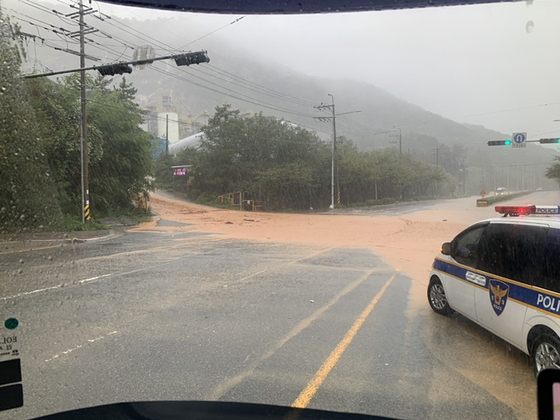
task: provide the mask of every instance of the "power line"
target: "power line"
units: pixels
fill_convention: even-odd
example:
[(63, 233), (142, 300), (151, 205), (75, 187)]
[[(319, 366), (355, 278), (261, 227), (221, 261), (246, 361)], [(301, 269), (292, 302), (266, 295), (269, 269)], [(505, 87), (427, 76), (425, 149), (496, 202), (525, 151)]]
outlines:
[(286, 102), (290, 102), (302, 106), (310, 106), (286, 97), (269, 93), (263, 90), (258, 89), (243, 85), (243, 84), (231, 81), (204, 71), (197, 68), (192, 68), (189, 70), (199, 73), (203, 74), (207, 76), (215, 78), (219, 80), (242, 88), (259, 94), (268, 96), (268, 97), (272, 98)]
[[(250, 96), (228, 88), (216, 83), (210, 81), (200, 76), (197, 76), (191, 73), (186, 71), (187, 70), (179, 69), (182, 71), (189, 74), (191, 76), (199, 79), (207, 83), (229, 91), (236, 95), (240, 95), (245, 97), (249, 99), (244, 99), (237, 96), (227, 94), (224, 92), (218, 92), (234, 98), (271, 109), (295, 115), (306, 117), (312, 117), (312, 115), (294, 112), (285, 108), (282, 108), (266, 102), (262, 101)], [(201, 87), (209, 89), (207, 86), (199, 85), (193, 81), (189, 80), (184, 80), (190, 83), (192, 83)], [(283, 95), (281, 93), (268, 89), (275, 93), (279, 93), (279, 95)], [(161, 72), (166, 70), (157, 69)], [(219, 78), (217, 79), (225, 81), (224, 79)], [(173, 74), (168, 72), (167, 72), (167, 74)], [(286, 98), (282, 97), (281, 100)], [(219, 71), (220, 69), (215, 68)], [(288, 97), (287, 95), (284, 96)], [(213, 75), (207, 75), (212, 76)]]
[(181, 49), (204, 38), (209, 36), (223, 29), (240, 21), (246, 17), (247, 16), (242, 16), (238, 18), (227, 24), (200, 37), (194, 40), (189, 42), (182, 46), (178, 48)]
[[(228, 81), (214, 75), (206, 74), (208, 76), (217, 78), (219, 80), (225, 81), (255, 92), (264, 94), (271, 97), (285, 101), (289, 101), (300, 105), (303, 104), (313, 104), (309, 101), (303, 101), (273, 90), (245, 80), (241, 78), (237, 78), (245, 81), (243, 82), (254, 86), (257, 88), (247, 87), (235, 82)], [(244, 96), (254, 101), (263, 102), (259, 105), (267, 106), (280, 111), (291, 113), (295, 115), (305, 116), (305, 115), (288, 110), (257, 99), (250, 96), (218, 84), (199, 76), (193, 75), (190, 73), (191, 77), (195, 77), (207, 83), (229, 91), (235, 93), (233, 94)], [(125, 41), (115, 36), (102, 32), (102, 34), (108, 37), (113, 38), (122, 43), (126, 48), (133, 48)], [(140, 34), (140, 32), (118, 21), (114, 21), (118, 24)], [(169, 45), (159, 41), (152, 37), (147, 37), (159, 44), (171, 48)], [(114, 27), (132, 35), (135, 35), (130, 31), (122, 28), (118, 28), (111, 23), (110, 24)], [(228, 73), (223, 70), (216, 68), (216, 71), (223, 73)], [(124, 53), (123, 51), (118, 58), (120, 58)], [(96, 46), (101, 44), (94, 42)], [(307, 117), (311, 117), (310, 115), (306, 115)], [(230, 74), (230, 77), (235, 76)]]
[[(273, 94), (279, 98), (311, 106), (315, 104), (312, 102), (299, 99), (294, 97), (257, 84), (227, 72), (216, 67), (212, 66), (216, 71), (246, 83)], [(117, 20), (113, 20), (107, 23), (114, 27), (134, 36), (139, 37), (130, 31), (133, 31), (140, 35), (141, 38), (148, 42), (152, 41), (169, 49), (170, 50), (179, 50), (184, 47), (184, 46), (178, 49), (174, 48), (167, 44), (143, 33)], [(243, 18), (242, 17), (230, 23), (217, 29), (206, 35), (188, 43), (185, 46), (197, 41), (230, 25), (237, 22)], [(113, 22), (119, 25), (129, 29), (129, 30), (118, 28), (113, 24)], [(114, 38), (118, 40), (119, 38), (112, 36)], [(128, 46), (125, 42), (124, 44)]]
[(275, 90), (256, 83), (243, 78), (239, 76), (219, 68), (211, 64), (210, 63), (207, 67), (211, 70), (228, 77), (230, 77), (248, 85), (253, 86), (264, 91), (271, 93), (295, 102), (299, 102), (300, 104), (310, 106), (314, 106), (315, 102), (310, 101), (295, 97), (291, 95), (281, 92)]
[[(178, 51), (178, 49), (164, 43), (129, 26), (123, 23), (118, 20), (114, 20), (109, 16), (108, 19), (105, 23), (136, 38), (138, 38), (149, 43), (155, 42), (155, 43), (165, 47), (164, 50), (171, 52), (172, 51)], [(117, 27), (116, 24), (120, 25), (121, 27)], [(116, 39), (120, 39), (119, 38), (112, 36)], [(132, 32), (133, 30), (136, 34)], [(121, 28), (123, 27), (127, 29)]]
[[(193, 84), (198, 85), (197, 83), (192, 81), (186, 80), (180, 76), (174, 74), (165, 70), (156, 68), (152, 66), (150, 66), (151, 69), (167, 75), (176, 79), (186, 81)], [(317, 132), (325, 134), (331, 134), (316, 128), (310, 127), (304, 124), (298, 123), (293, 123), (306, 129)], [(212, 90), (219, 93), (222, 93), (227, 96), (244, 101), (245, 102), (253, 103), (249, 101), (230, 95), (215, 90), (204, 86), (201, 87)], [(261, 106), (260, 104), (255, 103), (254, 104)]]
[[(246, 95), (242, 95), (251, 99), (245, 99), (238, 96), (227, 93), (196, 82), (156, 67), (149, 66), (154, 70), (160, 73), (168, 75), (175, 78), (200, 87), (217, 93), (255, 105), (274, 110), (287, 113), (293, 115), (304, 117), (312, 117), (311, 115), (298, 113), (287, 109), (276, 107), (266, 103), (260, 102), (256, 102), (259, 100), (254, 100)], [(224, 89), (222, 86), (216, 85), (221, 88)], [(236, 94), (240, 94), (234, 91)]]

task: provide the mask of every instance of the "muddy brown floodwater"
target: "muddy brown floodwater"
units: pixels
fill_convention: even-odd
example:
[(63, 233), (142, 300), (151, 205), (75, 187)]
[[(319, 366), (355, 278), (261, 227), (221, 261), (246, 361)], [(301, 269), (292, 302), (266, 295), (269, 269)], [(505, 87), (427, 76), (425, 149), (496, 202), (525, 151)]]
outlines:
[[(279, 243), (293, 243), (316, 244), (338, 247), (369, 248), (389, 265), (402, 272), (413, 280), (409, 293), (409, 303), (406, 315), (411, 319), (422, 314), (427, 320), (423, 335), (424, 342), (434, 356), (448, 368), (486, 390), (499, 400), (513, 408), (519, 418), (535, 418), (536, 410), (535, 383), (529, 366), (523, 356), (512, 354), (510, 346), (492, 337), (474, 324), (461, 318), (448, 320), (431, 313), (426, 300), (426, 289), (433, 260), (443, 242), (451, 240), (457, 233), (476, 221), (497, 216), (492, 208), (478, 208), (474, 205), (476, 197), (445, 201), (405, 215), (393, 216), (370, 214), (360, 215), (297, 214), (264, 213), (217, 209), (190, 203), (161, 194), (154, 194), (151, 199), (151, 208), (157, 215), (152, 221), (141, 225), (131, 230), (192, 230), (220, 234), (220, 237)], [(445, 391), (455, 379), (444, 370), (435, 369), (434, 376), (436, 383), (430, 390), (430, 397), (435, 399), (446, 398)], [(433, 340), (434, 332), (447, 327), (456, 340), (450, 340), (443, 352)], [(191, 224), (184, 227), (157, 226), (158, 219)], [(498, 370), (502, 372), (498, 379), (494, 373)]]

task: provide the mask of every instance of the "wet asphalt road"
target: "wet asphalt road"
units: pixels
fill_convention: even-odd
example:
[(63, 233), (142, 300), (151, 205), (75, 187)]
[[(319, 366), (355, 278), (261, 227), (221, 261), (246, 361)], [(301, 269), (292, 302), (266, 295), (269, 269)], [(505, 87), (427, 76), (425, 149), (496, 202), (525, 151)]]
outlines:
[[(107, 239), (82, 243), (32, 243), (36, 250), (0, 250), (0, 318), (15, 317), (21, 322), (16, 330), (23, 363), (24, 408), (0, 413), (0, 419), (28, 418), (98, 404), (135, 400), (222, 400), (291, 405), (306, 388), (311, 394), (309, 407), (389, 416), (397, 418), (531, 418), (534, 413), (534, 385), (526, 358), (459, 316), (445, 318), (430, 312), (426, 301), (411, 295), (419, 291), (414, 281), (386, 265), (368, 249), (326, 248), (232, 240), (202, 233), (145, 231), (118, 235)], [(328, 369), (326, 377), (318, 386), (307, 386), (321, 368)], [(341, 353), (333, 355), (340, 344), (347, 345)], [(348, 340), (349, 331), (359, 323), (354, 335)]]

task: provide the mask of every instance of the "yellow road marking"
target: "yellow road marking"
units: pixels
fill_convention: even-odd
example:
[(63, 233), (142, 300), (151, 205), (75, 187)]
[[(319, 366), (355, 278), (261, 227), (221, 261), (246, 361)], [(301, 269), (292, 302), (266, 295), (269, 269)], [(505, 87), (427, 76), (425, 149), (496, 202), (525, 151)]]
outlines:
[[(315, 375), (291, 406), (293, 408), (305, 408), (308, 404), (330, 372), (336, 364), (341, 356), (353, 339), (362, 325), (395, 277), (394, 273), (359, 316), (343, 338), (327, 358)], [(299, 411), (292, 411), (293, 414), (286, 417), (292, 419), (299, 417)]]

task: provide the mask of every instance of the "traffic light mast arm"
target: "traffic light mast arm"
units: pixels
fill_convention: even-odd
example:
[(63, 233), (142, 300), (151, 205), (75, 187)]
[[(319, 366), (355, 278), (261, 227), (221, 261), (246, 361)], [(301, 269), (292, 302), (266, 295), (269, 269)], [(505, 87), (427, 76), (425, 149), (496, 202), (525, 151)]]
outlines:
[(202, 54), (208, 60), (200, 62), (209, 62), (209, 59), (206, 55), (207, 51), (198, 51), (196, 52), (192, 52), (172, 55), (148, 59), (124, 62), (111, 63), (111, 64), (93, 66), (76, 69), (59, 71), (51, 72), (40, 74), (25, 75), (21, 77), (27, 79), (51, 76), (55, 75), (71, 73), (82, 71), (93, 70), (97, 70), (100, 68), (111, 66), (139, 65), (146, 64), (152, 64), (154, 61), (158, 61), (170, 59), (179, 59), (188, 55)]
[[(542, 139), (534, 140), (527, 140), (525, 141), (526, 143), (533, 142), (531, 143), (550, 144), (560, 144), (560, 138), (540, 138)], [(489, 146), (508, 146), (512, 144), (511, 140), (493, 140), (487, 142), (488, 147)]]

